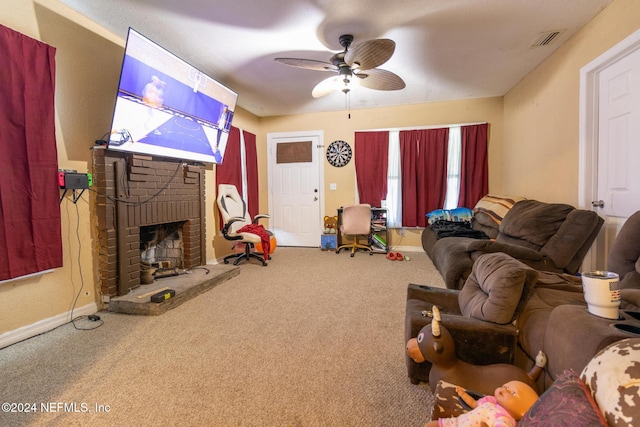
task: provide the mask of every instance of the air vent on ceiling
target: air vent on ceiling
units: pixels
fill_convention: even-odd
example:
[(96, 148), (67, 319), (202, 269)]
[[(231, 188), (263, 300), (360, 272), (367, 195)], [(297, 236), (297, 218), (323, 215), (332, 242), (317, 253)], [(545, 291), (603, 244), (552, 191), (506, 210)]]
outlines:
[(548, 45), (560, 35), (562, 31), (547, 31), (549, 32), (540, 33), (531, 45), (531, 47), (535, 47), (546, 46)]

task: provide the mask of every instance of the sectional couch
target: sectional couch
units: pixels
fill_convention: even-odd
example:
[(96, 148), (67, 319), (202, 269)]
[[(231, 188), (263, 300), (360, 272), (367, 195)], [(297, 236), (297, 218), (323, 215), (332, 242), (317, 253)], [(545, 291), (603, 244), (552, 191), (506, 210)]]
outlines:
[[(531, 200), (488, 195), (479, 201), (473, 210), (473, 216), (467, 225), (471, 230), (483, 232), (487, 238), (467, 237), (460, 236), (439, 238), (439, 227), (443, 226), (443, 221), (433, 221), (429, 218), (430, 225), (422, 232), (422, 246), (442, 276), (448, 289), (461, 289), (470, 273), (475, 259), (482, 254), (500, 252), (508, 254), (534, 269), (561, 273), (576, 274), (586, 254), (597, 235), (604, 221), (594, 212), (575, 208), (567, 204), (549, 203)], [(444, 224), (448, 226), (465, 227), (464, 221), (452, 221), (456, 224)]]
[[(620, 275), (621, 301), (618, 319), (608, 319), (589, 314), (584, 297), (580, 277), (563, 273), (539, 271), (504, 253), (489, 253), (478, 256), (462, 289), (445, 289), (415, 284), (408, 285), (405, 324), (405, 340), (416, 337), (421, 329), (432, 322), (429, 314), (434, 304), (441, 309), (442, 323), (452, 334), (456, 342), (456, 352), (459, 358), (473, 364), (513, 363), (527, 370), (533, 366), (536, 354), (541, 350), (547, 355), (548, 362), (543, 375), (539, 380), (540, 391), (545, 391), (567, 368), (580, 372), (597, 352), (613, 342), (626, 338), (640, 337), (640, 211), (626, 220), (612, 246), (607, 263), (610, 270)], [(428, 381), (429, 363), (417, 364), (407, 357), (408, 375), (412, 382)]]

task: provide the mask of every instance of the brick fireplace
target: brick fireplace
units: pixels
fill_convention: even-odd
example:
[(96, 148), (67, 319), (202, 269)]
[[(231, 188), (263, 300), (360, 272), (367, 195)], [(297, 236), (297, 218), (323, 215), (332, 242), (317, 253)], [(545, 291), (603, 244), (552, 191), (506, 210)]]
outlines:
[(102, 294), (108, 296), (124, 295), (140, 285), (141, 255), (143, 246), (147, 245), (145, 234), (154, 229), (175, 229), (180, 243), (172, 244), (180, 248), (183, 265), (177, 267), (188, 269), (204, 264), (206, 259), (205, 248), (205, 168), (201, 164), (153, 156), (132, 154), (96, 147), (93, 151), (93, 173), (98, 234), (99, 280)]

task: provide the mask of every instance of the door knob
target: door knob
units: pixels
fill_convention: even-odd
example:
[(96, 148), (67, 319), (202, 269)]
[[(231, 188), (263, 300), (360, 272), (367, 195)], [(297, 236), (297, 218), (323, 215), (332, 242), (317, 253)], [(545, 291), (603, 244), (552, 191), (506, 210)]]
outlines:
[(602, 208), (603, 208), (605, 204), (603, 200), (597, 200), (599, 201), (594, 201), (591, 203), (593, 207)]

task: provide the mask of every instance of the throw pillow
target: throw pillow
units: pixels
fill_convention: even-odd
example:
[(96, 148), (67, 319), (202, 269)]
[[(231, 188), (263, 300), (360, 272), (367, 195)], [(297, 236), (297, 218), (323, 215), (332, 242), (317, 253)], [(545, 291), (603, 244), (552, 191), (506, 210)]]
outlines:
[(471, 209), (462, 207), (448, 210), (442, 209), (438, 209), (430, 212), (426, 214), (428, 220), (428, 224), (430, 225), (438, 221), (462, 222), (467, 223), (471, 223), (473, 217), (473, 213)]
[(602, 414), (610, 426), (625, 426), (640, 425), (640, 338), (629, 338), (614, 343), (608, 346), (595, 355), (583, 370), (581, 374), (581, 378), (589, 388)]
[(559, 427), (564, 426), (568, 427), (579, 426), (603, 426), (607, 425), (600, 412), (587, 387), (577, 374), (571, 370), (565, 370), (543, 394), (518, 423), (518, 427), (533, 427), (550, 426)]
[(458, 298), (460, 310), (464, 316), (470, 317), (499, 324), (507, 324), (511, 322), (517, 317), (530, 296), (538, 276), (537, 272), (519, 261), (506, 254), (498, 252), (483, 254), (474, 262), (471, 273), (460, 292)]
[(486, 195), (477, 202), (473, 209), (473, 213), (478, 221), (487, 226), (498, 226), (506, 214), (514, 205), (517, 202), (525, 199), (521, 197), (499, 196), (495, 195)]

